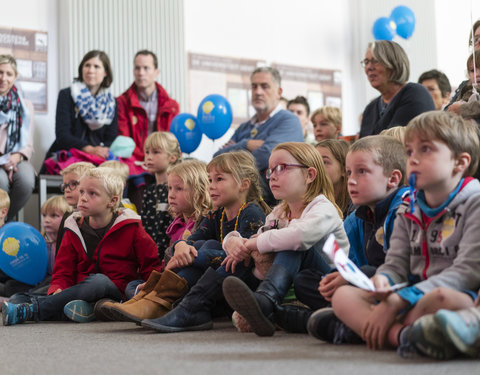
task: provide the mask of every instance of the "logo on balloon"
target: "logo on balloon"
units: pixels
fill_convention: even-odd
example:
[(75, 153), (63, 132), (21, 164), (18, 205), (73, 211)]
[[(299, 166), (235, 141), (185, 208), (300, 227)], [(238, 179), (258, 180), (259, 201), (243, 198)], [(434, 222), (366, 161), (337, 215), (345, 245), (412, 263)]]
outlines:
[(16, 257), (20, 248), (20, 245), (18, 240), (12, 237), (7, 237), (3, 243), (2, 248), (3, 252), (11, 256)]
[(204, 113), (206, 114), (210, 114), (210, 113), (214, 108), (215, 107), (213, 103), (210, 101), (208, 101), (204, 103), (202, 107)]
[(195, 122), (191, 119), (187, 119), (184, 124), (186, 128), (190, 130), (191, 131), (193, 130), (195, 126)]

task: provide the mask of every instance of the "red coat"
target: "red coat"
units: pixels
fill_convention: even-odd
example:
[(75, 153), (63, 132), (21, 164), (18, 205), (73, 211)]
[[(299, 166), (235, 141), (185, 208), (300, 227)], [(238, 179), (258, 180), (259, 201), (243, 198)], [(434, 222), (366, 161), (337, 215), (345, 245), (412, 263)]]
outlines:
[(101, 273), (107, 276), (119, 289), (123, 293), (128, 283), (133, 280), (140, 279), (147, 280), (153, 270), (161, 271), (161, 266), (156, 245), (143, 228), (140, 217), (131, 210), (126, 209), (121, 211), (114, 224), (99, 243), (91, 260), (87, 255), (83, 238), (80, 231), (78, 222), (83, 220), (79, 212), (75, 212), (65, 220), (65, 232), (56, 258), (51, 283), (48, 291), (48, 295), (60, 288), (62, 290), (77, 284), (91, 274)]
[[(145, 109), (140, 105), (134, 83), (130, 88), (117, 98), (118, 110), (118, 134), (130, 137), (135, 141), (136, 146), (133, 155), (134, 160), (144, 161), (144, 143), (148, 135), (148, 119)], [(156, 126), (156, 131), (168, 131), (172, 120), (179, 112), (179, 106), (177, 102), (169, 97), (167, 93), (160, 84), (156, 83), (158, 103)]]

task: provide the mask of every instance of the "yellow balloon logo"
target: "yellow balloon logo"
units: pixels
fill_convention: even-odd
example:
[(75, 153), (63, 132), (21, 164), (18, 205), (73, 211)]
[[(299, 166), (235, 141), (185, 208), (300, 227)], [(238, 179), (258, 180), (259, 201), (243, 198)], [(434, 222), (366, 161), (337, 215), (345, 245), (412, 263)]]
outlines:
[(2, 248), (2, 250), (8, 255), (16, 257), (19, 250), (19, 241), (16, 239), (12, 237), (8, 237), (8, 239), (7, 237), (3, 243)]
[(211, 101), (207, 101), (203, 104), (202, 108), (204, 113), (208, 114), (212, 111), (215, 106), (214, 105)]
[(193, 130), (195, 126), (195, 122), (191, 119), (187, 119), (185, 122), (185, 127), (189, 129), (191, 131)]

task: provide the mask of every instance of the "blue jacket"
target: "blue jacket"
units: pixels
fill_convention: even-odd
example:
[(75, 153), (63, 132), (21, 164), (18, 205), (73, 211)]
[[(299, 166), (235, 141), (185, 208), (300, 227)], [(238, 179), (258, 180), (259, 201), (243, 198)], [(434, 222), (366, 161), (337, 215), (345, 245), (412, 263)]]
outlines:
[[(348, 237), (350, 244), (349, 258), (358, 266), (369, 265), (379, 266), (372, 263), (367, 260), (365, 245), (365, 225), (364, 227), (365, 221), (356, 215), (357, 211), (360, 207), (359, 207), (346, 218), (344, 222), (344, 227)], [(385, 199), (390, 201), (388, 207), (383, 208), (378, 206), (380, 203), (375, 207), (375, 210), (379, 209), (381, 215), (386, 213), (385, 219), (383, 223), (383, 247), (385, 254), (389, 247), (389, 242), (392, 231), (397, 208), (402, 204), (402, 199), (408, 191), (408, 187), (401, 187), (392, 193), (393, 197), (390, 196)]]
[(281, 110), (257, 128), (258, 132), (253, 137), (251, 133), (254, 127), (250, 120), (240, 125), (231, 138), (235, 143), (216, 152), (213, 156), (232, 151), (247, 150), (247, 142), (253, 139), (265, 141), (263, 145), (252, 153), (256, 161), (257, 167), (261, 174), (268, 168), (268, 161), (273, 148), (278, 144), (286, 142), (304, 142), (303, 132), (297, 116), (289, 111)]

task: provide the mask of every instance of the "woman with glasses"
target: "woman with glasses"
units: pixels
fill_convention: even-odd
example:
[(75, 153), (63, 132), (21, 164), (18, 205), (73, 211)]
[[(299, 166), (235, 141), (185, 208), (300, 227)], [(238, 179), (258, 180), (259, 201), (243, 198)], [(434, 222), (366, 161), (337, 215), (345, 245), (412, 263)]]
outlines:
[(7, 221), (13, 220), (19, 211), (30, 198), (35, 184), (35, 170), (29, 162), (33, 153), (33, 130), (34, 126), (33, 119), (34, 113), (31, 103), (23, 99), (14, 83), (18, 76), (16, 59), (10, 55), (0, 55), (0, 172), (0, 188), (6, 191), (9, 195), (11, 204), (7, 216)]
[(410, 71), (408, 58), (404, 50), (399, 44), (389, 41), (376, 41), (369, 44), (365, 56), (361, 62), (370, 85), (382, 94), (368, 104), (363, 113), (360, 131), (360, 137), (379, 134), (382, 130), (396, 126), (406, 126), (411, 119), (421, 113), (436, 109), (430, 94), (422, 85), (415, 83), (408, 83)]

